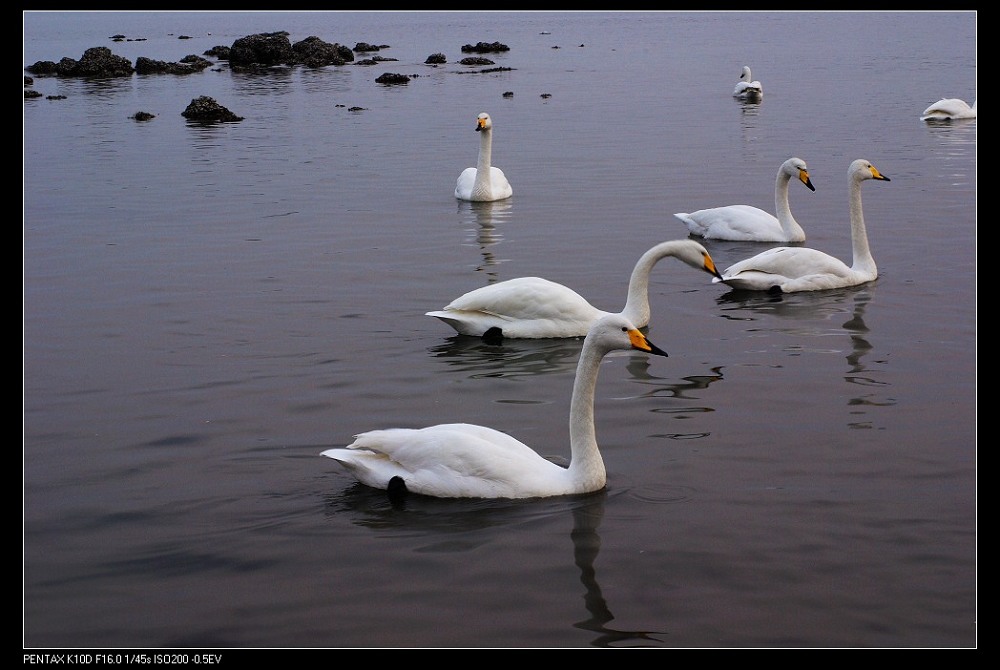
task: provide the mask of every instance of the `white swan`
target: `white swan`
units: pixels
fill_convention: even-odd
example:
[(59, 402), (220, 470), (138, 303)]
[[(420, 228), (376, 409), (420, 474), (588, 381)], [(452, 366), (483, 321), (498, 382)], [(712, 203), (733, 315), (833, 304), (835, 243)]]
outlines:
[(357, 435), (354, 442), (346, 447), (328, 449), (320, 454), (340, 462), (364, 485), (386, 490), (395, 495), (407, 492), (447, 498), (531, 498), (586, 493), (602, 489), (606, 483), (606, 472), (596, 439), (594, 421), (594, 403), (597, 378), (602, 358), (611, 351), (632, 349), (664, 356), (668, 355), (653, 344), (630, 322), (620, 315), (610, 315), (597, 321), (590, 329), (584, 341), (577, 367), (570, 408), (569, 431), (571, 455), (567, 468), (546, 459), (524, 444), (507, 434), (491, 428), (463, 423), (444, 424), (418, 429), (397, 428), (371, 431)]
[(803, 242), (806, 234), (792, 215), (789, 204), (788, 193), (790, 179), (795, 178), (811, 190), (816, 191), (810, 179), (807, 165), (802, 159), (794, 157), (785, 161), (778, 169), (774, 190), (774, 197), (776, 216), (756, 207), (748, 205), (733, 205), (704, 209), (689, 213), (679, 212), (674, 215), (685, 223), (691, 234), (708, 239), (763, 242)]
[(713, 283), (722, 282), (735, 289), (773, 292), (773, 293), (820, 290), (858, 285), (877, 279), (877, 268), (870, 251), (862, 210), (861, 182), (870, 179), (890, 181), (889, 177), (882, 175), (868, 160), (860, 159), (852, 162), (848, 171), (851, 233), (854, 264), (850, 268), (842, 261), (818, 250), (802, 247), (776, 247), (734, 264), (724, 271), (721, 278), (714, 278)]
[(477, 167), (466, 168), (458, 177), (455, 190), (455, 197), (462, 200), (473, 201), (494, 201), (509, 198), (513, 192), (511, 186), (502, 170), (491, 165), (492, 135), (493, 123), (490, 115), (484, 112), (478, 115), (476, 129), (480, 134), (480, 146)]
[(922, 121), (934, 120), (939, 121), (946, 121), (956, 119), (972, 119), (977, 118), (977, 100), (974, 101), (971, 107), (964, 100), (956, 98), (945, 98), (931, 105), (924, 110), (921, 116)]
[[(445, 322), (462, 335), (483, 336), (488, 339), (511, 338), (563, 338), (585, 336), (595, 320), (610, 313), (595, 307), (573, 290), (561, 284), (537, 277), (522, 277), (484, 286), (460, 296), (443, 309), (425, 313)], [(630, 278), (626, 303), (620, 314), (640, 328), (648, 326), (650, 315), (648, 293), (649, 277), (653, 266), (662, 258), (673, 256), (691, 266), (709, 273), (716, 277), (720, 276), (708, 251), (697, 241), (685, 239), (660, 243), (643, 254), (634, 267)]]
[(760, 82), (752, 79), (751, 69), (747, 66), (743, 66), (740, 78), (735, 87), (733, 92), (733, 96), (741, 99), (754, 100), (759, 100), (762, 96), (762, 86)]

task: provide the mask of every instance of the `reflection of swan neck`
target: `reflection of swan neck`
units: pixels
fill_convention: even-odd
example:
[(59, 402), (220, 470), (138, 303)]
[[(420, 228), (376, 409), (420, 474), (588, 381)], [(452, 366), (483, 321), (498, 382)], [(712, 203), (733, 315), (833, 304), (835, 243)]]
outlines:
[(630, 278), (626, 302), (622, 314), (638, 327), (643, 327), (648, 324), (650, 319), (649, 290), (649, 278), (655, 264), (663, 258), (674, 254), (677, 247), (676, 240), (656, 245), (643, 254), (635, 265)]
[(874, 277), (877, 273), (876, 264), (871, 254), (864, 220), (862, 207), (861, 186), (862, 180), (851, 174), (849, 181), (849, 199), (851, 232), (853, 255), (852, 270), (868, 273)]
[(584, 341), (577, 367), (571, 400), (569, 426), (571, 456), (568, 470), (570, 477), (580, 490), (592, 490), (600, 488), (606, 480), (606, 472), (604, 463), (598, 448), (594, 423), (594, 406), (597, 377), (603, 353), (597, 349), (595, 338), (589, 338)]
[(800, 232), (801, 228), (791, 213), (789, 202), (789, 188), (790, 176), (782, 167), (777, 174), (775, 184), (775, 195), (774, 197), (776, 216), (781, 226), (782, 231), (786, 239), (796, 239), (805, 233)]

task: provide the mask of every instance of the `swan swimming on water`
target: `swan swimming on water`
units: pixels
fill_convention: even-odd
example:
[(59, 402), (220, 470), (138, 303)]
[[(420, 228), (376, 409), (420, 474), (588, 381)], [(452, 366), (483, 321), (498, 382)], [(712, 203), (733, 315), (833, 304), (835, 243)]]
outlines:
[(862, 209), (861, 182), (867, 180), (890, 181), (889, 177), (882, 174), (867, 160), (859, 159), (852, 162), (848, 170), (851, 236), (854, 263), (849, 267), (842, 261), (821, 251), (804, 247), (776, 247), (734, 264), (722, 272), (721, 278), (714, 278), (713, 283), (723, 283), (734, 289), (780, 293), (829, 289), (858, 285), (877, 279), (877, 267), (870, 251)]
[(613, 350), (633, 350), (665, 356), (665, 352), (654, 345), (625, 317), (613, 313), (596, 321), (587, 334), (580, 353), (570, 404), (569, 435), (571, 457), (567, 468), (554, 463), (506, 433), (487, 427), (464, 423), (440, 424), (420, 429), (398, 428), (375, 430), (359, 434), (349, 446), (324, 450), (321, 455), (338, 461), (362, 484), (387, 491), (393, 496), (410, 493), (447, 498), (533, 498), (586, 493), (601, 490), (606, 484), (606, 469), (597, 444), (594, 421), (594, 403), (597, 379), (602, 359)]
[[(596, 308), (575, 291), (563, 285), (538, 277), (523, 277), (487, 285), (469, 292), (455, 299), (443, 309), (425, 313), (445, 322), (462, 335), (483, 336), (494, 339), (505, 338), (560, 338), (585, 336), (594, 321), (610, 312)], [(647, 326), (650, 318), (648, 291), (650, 273), (655, 264), (664, 257), (672, 256), (697, 269), (719, 276), (713, 260), (703, 245), (694, 240), (682, 239), (663, 242), (646, 251), (635, 264), (629, 282), (626, 304), (621, 313), (639, 328)]]
[(791, 213), (788, 197), (789, 182), (793, 178), (802, 183), (811, 191), (815, 191), (806, 163), (800, 158), (793, 157), (785, 161), (778, 169), (774, 190), (774, 197), (776, 216), (759, 208), (748, 205), (732, 205), (704, 209), (693, 212), (679, 212), (674, 215), (684, 223), (692, 234), (708, 239), (765, 242), (803, 242), (806, 238), (805, 233)]
[(455, 197), (462, 200), (473, 201), (495, 201), (511, 197), (513, 190), (502, 169), (491, 165), (493, 123), (489, 114), (483, 112), (478, 115), (475, 130), (480, 133), (480, 147), (477, 166), (466, 168), (458, 177), (455, 190)]
[(958, 119), (972, 119), (977, 118), (977, 101), (976, 99), (970, 107), (964, 100), (956, 98), (944, 98), (926, 108), (923, 112), (921, 116), (922, 121), (934, 120), (939, 121), (946, 121)]
[(747, 66), (743, 66), (740, 78), (735, 87), (733, 93), (734, 97), (745, 100), (755, 100), (759, 101), (762, 97), (762, 86), (760, 82), (752, 79), (751, 69)]

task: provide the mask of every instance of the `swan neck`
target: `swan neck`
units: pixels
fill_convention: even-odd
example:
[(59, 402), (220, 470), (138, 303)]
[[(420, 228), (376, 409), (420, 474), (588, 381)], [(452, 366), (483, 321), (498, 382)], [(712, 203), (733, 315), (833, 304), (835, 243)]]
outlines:
[(789, 202), (789, 188), (790, 176), (781, 169), (777, 175), (775, 183), (775, 192), (774, 199), (776, 216), (785, 235), (791, 239), (799, 227), (791, 212)]
[(654, 246), (642, 255), (634, 267), (630, 277), (626, 302), (622, 314), (631, 321), (637, 327), (641, 328), (649, 324), (650, 317), (649, 292), (649, 282), (651, 271), (659, 260), (674, 253), (676, 247), (674, 241), (670, 241)]
[(876, 270), (875, 262), (871, 254), (863, 215), (861, 189), (861, 180), (851, 177), (849, 187), (849, 198), (851, 233), (853, 254), (853, 263), (852, 270), (868, 272), (875, 274)]
[(594, 407), (596, 386), (599, 369), (603, 356), (593, 340), (585, 340), (577, 367), (571, 400), (569, 426), (571, 456), (568, 470), (571, 478), (581, 486), (580, 491), (595, 490), (602, 487), (606, 480), (606, 469), (597, 444), (594, 420)]
[(480, 130), (480, 148), (477, 165), (476, 177), (473, 186), (474, 199), (491, 199), (492, 195), (491, 161), (492, 133), (492, 129)]

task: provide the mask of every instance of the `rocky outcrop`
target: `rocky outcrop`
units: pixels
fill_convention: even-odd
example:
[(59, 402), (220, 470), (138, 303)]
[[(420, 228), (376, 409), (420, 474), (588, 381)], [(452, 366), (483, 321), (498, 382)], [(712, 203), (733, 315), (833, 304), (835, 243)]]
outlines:
[(142, 57), (137, 58), (135, 66), (136, 73), (144, 75), (151, 74), (166, 74), (185, 75), (199, 72), (212, 65), (212, 62), (195, 55), (190, 55), (178, 62), (165, 62)]
[(186, 109), (182, 112), (182, 116), (192, 121), (213, 122), (217, 121), (226, 122), (242, 121), (243, 117), (238, 116), (220, 104), (215, 100), (208, 96), (200, 96), (199, 98), (193, 99)]
[(313, 68), (331, 65), (343, 65), (354, 60), (354, 54), (350, 48), (336, 43), (329, 43), (315, 36), (310, 36), (292, 45), (293, 51), (301, 64)]
[(385, 73), (376, 78), (376, 83), (387, 84), (391, 85), (398, 84), (407, 84), (411, 78), (406, 75), (395, 73)]
[(461, 51), (464, 53), (472, 52), (473, 53), (495, 53), (510, 51), (510, 47), (499, 42), (488, 43), (484, 42), (479, 42), (475, 45), (466, 44), (461, 47)]
[(51, 75), (66, 77), (108, 77), (131, 76), (135, 71), (130, 61), (123, 57), (114, 55), (107, 47), (94, 47), (87, 49), (79, 61), (66, 57), (62, 58), (57, 64), (50, 61), (39, 61), (24, 69), (29, 72), (38, 76)]

